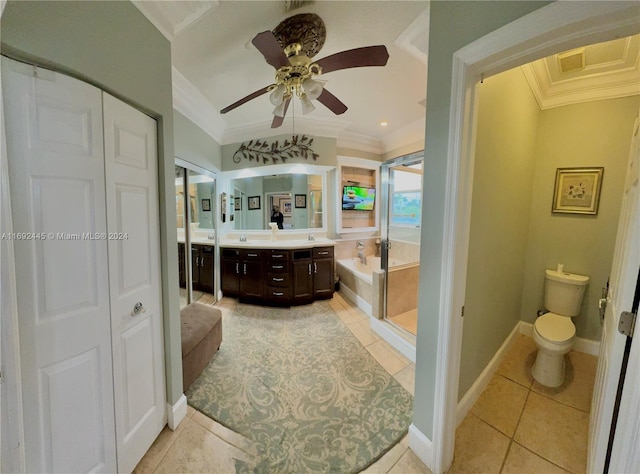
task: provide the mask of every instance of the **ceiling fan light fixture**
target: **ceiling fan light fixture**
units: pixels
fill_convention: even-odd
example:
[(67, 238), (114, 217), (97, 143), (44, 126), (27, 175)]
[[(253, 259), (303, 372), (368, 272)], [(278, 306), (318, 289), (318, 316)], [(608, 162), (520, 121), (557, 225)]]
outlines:
[(286, 111), (286, 107), (285, 106), (286, 102), (283, 101), (283, 102), (277, 105), (276, 106), (273, 111), (273, 115), (280, 117), (284, 117)]
[(308, 78), (303, 81), (302, 86), (306, 95), (309, 100), (314, 100), (318, 98), (321, 94), (323, 90), (323, 84), (310, 78)]
[(283, 104), (284, 100), (285, 88), (283, 84), (279, 84), (278, 86), (273, 89), (270, 95), (270, 102), (275, 106), (279, 106)]
[(312, 103), (309, 97), (305, 94), (300, 98), (300, 99), (302, 107), (302, 114), (306, 114), (315, 110), (315, 106)]

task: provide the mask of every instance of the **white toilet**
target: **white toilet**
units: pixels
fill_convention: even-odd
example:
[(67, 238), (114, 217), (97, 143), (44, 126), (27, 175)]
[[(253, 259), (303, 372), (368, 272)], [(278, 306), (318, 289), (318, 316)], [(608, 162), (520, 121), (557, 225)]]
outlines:
[(533, 338), (538, 348), (537, 356), (532, 369), (532, 376), (541, 384), (548, 387), (559, 387), (564, 381), (564, 355), (570, 351), (575, 339), (575, 327), (571, 319), (579, 314), (586, 287), (590, 277), (563, 272), (560, 265), (558, 270), (545, 270), (545, 277), (544, 306), (549, 312), (536, 319), (533, 329)]

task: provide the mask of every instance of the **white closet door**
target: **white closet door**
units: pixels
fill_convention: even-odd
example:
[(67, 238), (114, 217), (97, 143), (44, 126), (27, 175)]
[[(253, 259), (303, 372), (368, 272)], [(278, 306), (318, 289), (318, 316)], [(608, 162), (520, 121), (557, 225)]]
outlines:
[(2, 57), (2, 82), (5, 112), (13, 223), (18, 301), (26, 463), (26, 472), (114, 472), (116, 468), (114, 413), (106, 240), (86, 240), (83, 234), (106, 233), (103, 137), (101, 91), (75, 79), (39, 69), (37, 78), (32, 67)]
[[(163, 337), (160, 284), (159, 228), (158, 213), (156, 130), (156, 121), (106, 93), (103, 95), (105, 140), (105, 162), (107, 189), (107, 214), (109, 237), (109, 272), (113, 349), (118, 467), (119, 472), (131, 472), (166, 424), (166, 403), (164, 373)], [(134, 308), (141, 303), (139, 312)]]

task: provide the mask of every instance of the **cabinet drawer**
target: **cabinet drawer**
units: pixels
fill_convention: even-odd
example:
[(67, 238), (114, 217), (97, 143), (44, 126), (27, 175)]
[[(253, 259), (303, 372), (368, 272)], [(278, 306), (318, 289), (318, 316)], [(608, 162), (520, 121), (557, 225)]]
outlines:
[(268, 273), (267, 284), (268, 286), (279, 287), (289, 287), (289, 273)]
[(290, 292), (289, 288), (271, 287), (270, 285), (267, 289), (266, 297), (270, 300), (276, 302), (280, 301), (283, 302), (288, 302), (290, 299)]
[(269, 272), (278, 273), (288, 272), (288, 266), (287, 262), (269, 262), (267, 266)]
[(270, 255), (269, 258), (273, 261), (288, 261), (289, 257), (289, 253), (288, 251), (276, 250), (272, 250)]
[(221, 251), (221, 256), (224, 258), (236, 258), (240, 255), (240, 251), (239, 249), (229, 248), (222, 248)]
[(260, 250), (242, 250), (242, 258), (246, 260), (261, 260), (263, 256), (262, 251)]
[(321, 258), (333, 258), (334, 252), (334, 248), (332, 247), (319, 247), (313, 249), (313, 257), (314, 259)]

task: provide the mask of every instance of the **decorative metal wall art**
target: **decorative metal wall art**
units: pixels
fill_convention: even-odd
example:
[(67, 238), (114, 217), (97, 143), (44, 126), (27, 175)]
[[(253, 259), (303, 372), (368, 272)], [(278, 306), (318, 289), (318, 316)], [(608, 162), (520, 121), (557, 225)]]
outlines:
[(277, 140), (271, 144), (265, 139), (252, 140), (247, 143), (243, 142), (233, 156), (234, 163), (240, 163), (243, 159), (257, 162), (254, 164), (266, 164), (272, 162), (273, 164), (286, 163), (288, 159), (303, 158), (307, 160), (310, 158), (316, 161), (319, 156), (311, 147), (313, 143), (313, 138), (302, 135), (293, 135), (291, 139), (287, 139), (281, 144)]

